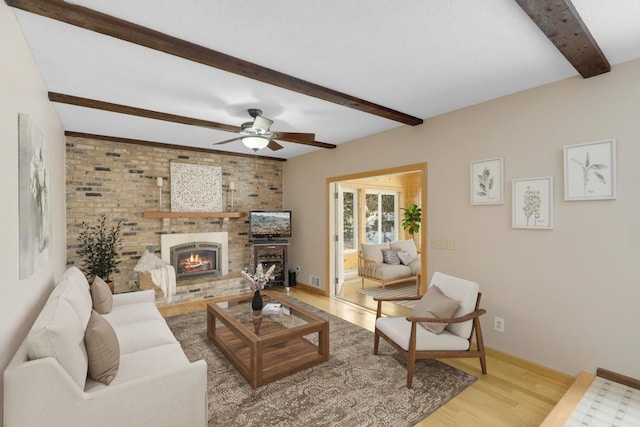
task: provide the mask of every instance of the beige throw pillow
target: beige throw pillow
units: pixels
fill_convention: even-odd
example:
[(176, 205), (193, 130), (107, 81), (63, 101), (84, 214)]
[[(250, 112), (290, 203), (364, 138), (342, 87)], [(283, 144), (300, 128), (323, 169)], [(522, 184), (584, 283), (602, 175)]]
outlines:
[(120, 351), (117, 337), (111, 325), (97, 312), (97, 311), (92, 310), (91, 316), (85, 332), (85, 345), (87, 350), (88, 362), (88, 372), (90, 377), (96, 381), (106, 384), (110, 384), (118, 371), (120, 358)]
[[(411, 315), (415, 317), (442, 318), (450, 318), (455, 314), (461, 303), (446, 296), (442, 292), (435, 284), (429, 288), (427, 292), (415, 305)], [(443, 332), (447, 325), (446, 323), (439, 323), (421, 322), (420, 324), (429, 331), (435, 334), (439, 334)]]
[(91, 295), (93, 303), (93, 309), (97, 311), (100, 314), (106, 314), (111, 312), (113, 304), (113, 297), (110, 289), (108, 285), (104, 280), (97, 276), (96, 276), (93, 281), (91, 288)]

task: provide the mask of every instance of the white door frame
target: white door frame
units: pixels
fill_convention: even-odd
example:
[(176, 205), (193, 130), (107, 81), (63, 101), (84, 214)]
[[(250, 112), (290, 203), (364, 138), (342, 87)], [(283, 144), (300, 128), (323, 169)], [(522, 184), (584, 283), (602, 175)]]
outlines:
[[(381, 170), (367, 172), (330, 178), (326, 179), (327, 187), (327, 206), (326, 217), (328, 220), (328, 226), (326, 240), (327, 256), (327, 268), (326, 272), (329, 284), (327, 288), (328, 296), (332, 297), (336, 297), (336, 285), (340, 279), (338, 273), (336, 259), (338, 252), (338, 240), (336, 237), (338, 234), (338, 212), (337, 210), (338, 206), (336, 193), (338, 193), (340, 181), (344, 181), (377, 176), (411, 172), (422, 172), (421, 196), (422, 224), (420, 231), (422, 244), (421, 271), (426, 272), (427, 270), (427, 194), (427, 162), (417, 164)], [(424, 289), (424, 284), (427, 274), (421, 274), (421, 288)]]

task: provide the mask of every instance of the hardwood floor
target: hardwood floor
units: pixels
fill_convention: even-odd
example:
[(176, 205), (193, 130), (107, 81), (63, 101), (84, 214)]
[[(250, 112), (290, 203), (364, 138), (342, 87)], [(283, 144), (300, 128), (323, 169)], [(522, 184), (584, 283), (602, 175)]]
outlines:
[[(539, 426), (575, 379), (570, 376), (512, 356), (487, 347), (487, 357), (488, 375), (481, 375), (479, 360), (475, 359), (445, 359), (441, 361), (477, 377), (477, 381), (453, 399), (416, 425), (421, 426), (494, 427)], [(305, 290), (300, 287), (291, 288), (291, 296), (367, 329), (374, 330), (375, 312), (361, 307), (344, 300), (330, 298)], [(178, 304), (159, 308), (165, 317), (205, 309), (209, 300)], [(363, 297), (352, 289), (348, 291), (343, 288), (343, 292), (352, 292)], [(361, 288), (358, 280), (357, 289)]]

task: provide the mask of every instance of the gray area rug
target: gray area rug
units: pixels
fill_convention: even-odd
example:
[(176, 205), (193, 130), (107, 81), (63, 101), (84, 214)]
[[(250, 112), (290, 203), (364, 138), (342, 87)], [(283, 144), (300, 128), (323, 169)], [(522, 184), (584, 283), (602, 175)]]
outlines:
[[(395, 286), (392, 287), (388, 286), (384, 289), (382, 287), (372, 288), (367, 288), (359, 290), (356, 292), (373, 297), (382, 297), (386, 298), (416, 296), (416, 284), (409, 284), (411, 285)], [(409, 308), (413, 308), (417, 302), (417, 300), (411, 300), (407, 301), (393, 301), (393, 303), (404, 306)]]
[(206, 312), (199, 312), (166, 318), (169, 326), (181, 344), (189, 360), (205, 359), (208, 368), (209, 426), (411, 426), (427, 416), (474, 382), (476, 378), (436, 360), (417, 361), (412, 391), (406, 388), (406, 361), (382, 339), (379, 355), (373, 356), (373, 333), (297, 300), (291, 299), (296, 303), (330, 320), (330, 360), (324, 363), (254, 390), (209, 340), (206, 334)]

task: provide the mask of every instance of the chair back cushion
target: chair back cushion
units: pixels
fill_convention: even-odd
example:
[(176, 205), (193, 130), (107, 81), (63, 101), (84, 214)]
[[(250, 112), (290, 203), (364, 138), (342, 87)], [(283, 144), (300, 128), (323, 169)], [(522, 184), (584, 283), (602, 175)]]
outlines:
[(383, 258), (382, 249), (390, 249), (389, 243), (377, 244), (364, 244), (364, 242), (361, 246), (362, 252), (362, 256), (366, 259), (375, 261), (377, 263), (383, 263)]
[[(479, 293), (479, 283), (444, 274), (436, 271), (431, 278), (430, 287), (436, 284), (443, 294), (454, 300), (460, 301), (460, 306), (453, 317), (461, 317), (474, 311)], [(470, 337), (473, 325), (472, 320), (461, 323), (451, 323), (445, 329), (465, 339)]]
[(406, 240), (400, 240), (390, 243), (390, 248), (408, 252), (412, 260), (418, 258), (417, 248), (416, 248), (414, 240), (410, 239)]

